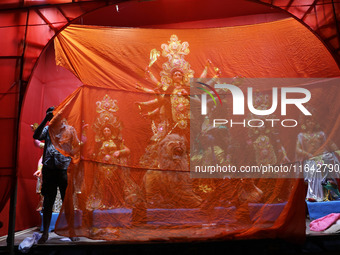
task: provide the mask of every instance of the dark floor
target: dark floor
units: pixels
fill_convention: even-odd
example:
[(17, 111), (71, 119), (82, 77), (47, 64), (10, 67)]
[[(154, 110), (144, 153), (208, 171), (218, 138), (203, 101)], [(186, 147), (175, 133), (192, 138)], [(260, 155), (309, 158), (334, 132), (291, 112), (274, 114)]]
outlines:
[[(306, 239), (304, 243), (300, 244), (291, 243), (281, 240), (274, 239), (264, 240), (240, 240), (195, 242), (197, 241), (185, 242), (153, 242), (127, 243), (109, 242), (102, 240), (93, 240), (81, 237), (79, 241), (72, 242), (67, 238), (57, 235), (53, 232), (50, 233), (50, 237), (47, 243), (43, 245), (34, 245), (27, 254), (76, 255), (122, 254), (158, 254), (164, 255), (169, 254), (175, 255), (180, 254), (203, 254), (207, 255), (218, 254), (308, 254), (335, 254), (340, 255), (340, 234), (329, 234), (313, 232), (309, 231), (309, 221), (306, 221)], [(34, 232), (39, 232), (39, 228), (33, 228), (18, 232), (15, 234), (15, 254), (24, 254), (17, 250), (19, 245), (25, 237), (31, 237)], [(0, 237), (0, 254), (8, 254), (6, 237)]]
[[(298, 245), (285, 242), (281, 240), (255, 240), (233, 241), (188, 242), (166, 243), (142, 243), (120, 244), (104, 242), (99, 244), (97, 243), (75, 243), (64, 245), (50, 244), (33, 246), (28, 254), (48, 254), (76, 255), (127, 254), (146, 254), (150, 255), (155, 254), (170, 254), (174, 255), (181, 254), (204, 254), (208, 255), (213, 254), (295, 254), (340, 254), (340, 241), (339, 236), (330, 238), (324, 236), (316, 238), (308, 238), (304, 244)], [(16, 247), (15, 248), (15, 254), (22, 254)]]

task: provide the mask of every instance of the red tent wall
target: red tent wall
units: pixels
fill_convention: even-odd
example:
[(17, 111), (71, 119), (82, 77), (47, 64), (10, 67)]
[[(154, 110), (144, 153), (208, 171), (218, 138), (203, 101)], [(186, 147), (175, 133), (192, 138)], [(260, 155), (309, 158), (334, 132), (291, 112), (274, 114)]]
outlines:
[[(208, 3), (204, 1), (170, 1), (166, 0), (147, 2), (137, 2), (133, 1), (118, 5), (118, 10), (112, 1), (98, 1), (79, 0), (75, 3), (70, 0), (57, 1), (51, 0), (32, 1), (4, 0), (0, 5), (0, 60), (0, 71), (2, 77), (0, 81), (0, 139), (1, 143), (0, 152), (0, 222), (8, 222), (8, 207), (3, 209), (9, 197), (11, 189), (11, 183), (18, 169), (17, 162), (22, 165), (21, 161), (17, 159), (17, 125), (21, 107), (20, 102), (23, 97), (34, 66), (42, 50), (50, 39), (67, 24), (83, 14), (100, 7), (107, 5), (113, 5), (108, 13), (102, 16), (99, 11), (96, 15), (85, 17), (78, 22), (88, 24), (99, 16), (103, 23), (108, 21), (108, 25), (149, 26), (153, 25), (175, 23), (179, 26), (191, 26), (194, 20), (196, 25), (205, 23), (204, 19), (215, 19), (216, 25), (222, 25), (221, 18), (247, 15), (266, 14), (278, 11), (274, 9), (262, 8), (257, 4), (246, 1), (219, 1), (215, 0)], [(264, 1), (255, 1), (279, 7), (289, 13), (293, 13), (301, 22), (305, 24), (321, 38), (336, 58), (339, 59), (339, 32), (336, 15), (339, 15), (339, 3), (332, 4), (332, 1), (304, 1), (302, 6), (300, 1), (290, 1), (285, 1)], [(26, 181), (19, 181), (19, 186), (26, 187), (30, 191), (35, 190), (29, 185), (34, 185), (35, 181), (31, 176), (33, 170), (29, 170), (27, 174), (19, 175), (25, 177)], [(28, 215), (25, 206), (18, 205), (18, 210), (24, 211), (23, 214)], [(7, 232), (7, 225), (0, 230), (0, 234)], [(229, 18), (236, 24), (240, 19)], [(263, 21), (271, 15), (262, 15)], [(20, 224), (22, 228), (30, 225), (24, 224)], [(19, 216), (16, 222), (22, 222)], [(324, 17), (317, 20), (315, 17)], [(42, 115), (44, 109), (40, 109)]]
[[(53, 43), (46, 48), (46, 50), (39, 59), (37, 66), (34, 70), (31, 81), (24, 100), (21, 116), (20, 133), (20, 141), (18, 165), (18, 188), (16, 218), (16, 229), (21, 230), (29, 227), (36, 226), (40, 223), (38, 211), (36, 212), (39, 196), (35, 193), (36, 179), (32, 174), (36, 171), (39, 158), (42, 154), (42, 150), (34, 146), (33, 134), (30, 125), (36, 122), (39, 124), (44, 117), (45, 110), (50, 106), (59, 104), (68, 95), (74, 91), (77, 87), (81, 85), (80, 81), (72, 74), (67, 70), (61, 67), (56, 66), (54, 52)], [(4, 209), (1, 214), (1, 218), (8, 216), (8, 210)], [(7, 232), (6, 226), (0, 230), (3, 235)]]
[(284, 11), (292, 16), (300, 22), (305, 25), (319, 37), (332, 54), (337, 61), (337, 62), (340, 67), (340, 22), (339, 24), (340, 16), (340, 4), (338, 1), (330, 0), (278, 0), (274, 1), (270, 0), (251, 0), (254, 2), (261, 3)]

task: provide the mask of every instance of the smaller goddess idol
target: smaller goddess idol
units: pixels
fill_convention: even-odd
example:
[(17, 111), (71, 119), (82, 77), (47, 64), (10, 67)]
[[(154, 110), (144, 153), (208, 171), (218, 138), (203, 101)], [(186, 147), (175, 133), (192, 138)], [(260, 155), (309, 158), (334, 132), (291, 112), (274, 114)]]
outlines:
[[(327, 166), (331, 166), (335, 167), (336, 164), (340, 164), (336, 154), (340, 155), (340, 152), (337, 147), (332, 141), (328, 141), (325, 133), (321, 131), (320, 126), (313, 115), (311, 116), (305, 116), (301, 117), (303, 123), (301, 132), (297, 135), (296, 152), (297, 161), (303, 161), (304, 177), (308, 185), (308, 188), (306, 198), (309, 201), (322, 201), (327, 200), (322, 184), (327, 182), (328, 179), (332, 179), (339, 178), (339, 173), (329, 170)], [(319, 168), (323, 165), (322, 169)]]
[(110, 209), (124, 206), (125, 202), (123, 188), (118, 187), (124, 187), (123, 168), (127, 163), (128, 157), (131, 151), (124, 145), (124, 141), (121, 134), (122, 125), (117, 116), (113, 114), (118, 110), (117, 101), (112, 99), (106, 94), (102, 101), (97, 101), (97, 112), (99, 116), (93, 124), (93, 129), (96, 135), (95, 140), (96, 143), (93, 158), (98, 164), (94, 177), (93, 189), (87, 203), (87, 207), (89, 210), (100, 209)]

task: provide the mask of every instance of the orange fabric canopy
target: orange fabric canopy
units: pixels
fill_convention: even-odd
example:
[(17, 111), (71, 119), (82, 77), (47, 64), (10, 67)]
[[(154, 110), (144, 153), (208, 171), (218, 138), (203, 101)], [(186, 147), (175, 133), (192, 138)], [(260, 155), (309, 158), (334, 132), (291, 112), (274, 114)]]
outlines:
[[(220, 77), (275, 78), (305, 78), (334, 77), (340, 75), (336, 64), (322, 44), (303, 26), (292, 19), (248, 26), (205, 29), (186, 29), (180, 30), (95, 27), (74, 25), (67, 28), (55, 40), (56, 62), (70, 70), (85, 84), (68, 97), (56, 110), (56, 116), (51, 123), (50, 133), (55, 144), (62, 152), (73, 157), (73, 164), (70, 168), (70, 182), (67, 199), (64, 205), (64, 212), (58, 220), (57, 233), (64, 235), (79, 235), (98, 239), (119, 240), (142, 240), (180, 238), (257, 238), (276, 237), (296, 239), (304, 236), (305, 222), (304, 186), (301, 179), (190, 179), (189, 174), (189, 126), (178, 124), (174, 118), (174, 99), (185, 101), (185, 88), (179, 96), (169, 89), (174, 79), (166, 80), (170, 74), (165, 63), (176, 66), (161, 53), (168, 50), (173, 57), (173, 51), (162, 44), (170, 44), (171, 37), (176, 34), (183, 51), (179, 54), (186, 57), (178, 66), (185, 78), (199, 77), (206, 68), (208, 78), (212, 78), (220, 69)], [(294, 159), (298, 128), (286, 133), (282, 133), (280, 138), (288, 148), (287, 155)], [(256, 164), (256, 157), (250, 154), (252, 149), (243, 147), (244, 133), (237, 131), (234, 137), (243, 139), (240, 146), (234, 148), (234, 152), (241, 151), (251, 164)], [(327, 119), (326, 131), (330, 134), (337, 130), (336, 120)], [(312, 92), (313, 104), (323, 97)], [(336, 111), (340, 108), (334, 97), (331, 97)], [(338, 91), (334, 86), (330, 88), (336, 95)], [(145, 106), (145, 118), (140, 114)], [(226, 159), (229, 152), (225, 149), (224, 154)], [(175, 163), (179, 156), (182, 163)], [(153, 118), (155, 112), (161, 116)], [(272, 164), (280, 164), (279, 159)]]

